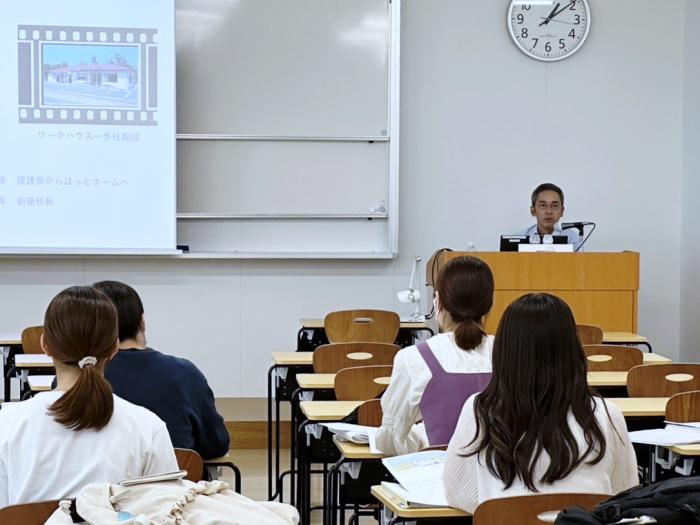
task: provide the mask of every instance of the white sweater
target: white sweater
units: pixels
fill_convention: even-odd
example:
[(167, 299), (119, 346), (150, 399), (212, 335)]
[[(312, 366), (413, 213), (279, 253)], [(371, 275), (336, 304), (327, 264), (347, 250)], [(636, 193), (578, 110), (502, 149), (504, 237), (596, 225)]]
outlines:
[[(423, 424), (414, 425), (422, 419), (419, 407), (424, 391), (432, 375), (416, 346), (410, 346), (398, 352), (394, 360), (390, 384), (381, 399), (383, 414), (382, 424), (376, 436), (377, 447), (386, 455), (397, 455), (415, 452), (427, 446), (428, 442)], [(461, 349), (454, 343), (454, 336), (452, 332), (435, 335), (426, 341), (443, 368), (449, 373), (492, 372), (491, 355), (493, 343), (493, 336), (486, 336), (477, 348), (467, 351)]]
[[(570, 475), (549, 485), (538, 483), (550, 463), (548, 455), (543, 451), (536, 464), (534, 474), (535, 485), (540, 493), (587, 493), (612, 495), (638, 484), (636, 457), (627, 433), (625, 421), (617, 406), (605, 402), (600, 398), (596, 398), (595, 416), (603, 432), (606, 442), (606, 452), (599, 463), (592, 465), (582, 461)], [(466, 402), (448, 449), (444, 472), (444, 483), (447, 500), (451, 506), (473, 513), (479, 503), (492, 499), (532, 494), (518, 477), (507, 490), (501, 480), (493, 476), (486, 466), (483, 452), (476, 456), (463, 457), (459, 454), (467, 450), (466, 445), (471, 442), (475, 433), (474, 394)], [(583, 431), (570, 413), (569, 425), (578, 443), (579, 451), (585, 450)], [(603, 404), (608, 407), (609, 419)]]
[(21, 503), (75, 497), (84, 485), (95, 482), (117, 482), (125, 478), (178, 471), (177, 462), (166, 426), (159, 418), (146, 409), (114, 396), (114, 412), (108, 424), (99, 431), (93, 429), (73, 431), (56, 422), (48, 412), (48, 407), (62, 395), (63, 391), (52, 391), (39, 394), (27, 401), (4, 405), (0, 411), (0, 507)]

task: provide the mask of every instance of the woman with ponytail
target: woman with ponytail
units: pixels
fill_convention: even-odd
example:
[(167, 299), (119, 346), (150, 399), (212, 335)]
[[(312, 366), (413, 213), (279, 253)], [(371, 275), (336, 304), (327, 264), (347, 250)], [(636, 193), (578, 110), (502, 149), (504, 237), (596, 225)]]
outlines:
[[(451, 260), (444, 266), (435, 283), (435, 314), (442, 333), (397, 353), (390, 383), (382, 398), (383, 420), (376, 437), (377, 447), (386, 455), (406, 454), (417, 451), (424, 447), (447, 444), (455, 427), (463, 404), (470, 395), (483, 389), (490, 379), (493, 337), (485, 335), (483, 321), (493, 305), (494, 282), (492, 273), (487, 264), (478, 258), (463, 256)], [(422, 420), (424, 424), (415, 424)]]
[(5, 406), (0, 411), (0, 506), (46, 500), (74, 497), (85, 484), (96, 482), (117, 482), (125, 478), (171, 472), (179, 469), (165, 424), (149, 411), (114, 396), (103, 376), (104, 367), (117, 351), (117, 313), (110, 299), (103, 293), (91, 287), (72, 287), (61, 292), (52, 300), (46, 312), (41, 343), (43, 350), (53, 358), (57, 380), (57, 389), (50, 392), (40, 393), (30, 400)]

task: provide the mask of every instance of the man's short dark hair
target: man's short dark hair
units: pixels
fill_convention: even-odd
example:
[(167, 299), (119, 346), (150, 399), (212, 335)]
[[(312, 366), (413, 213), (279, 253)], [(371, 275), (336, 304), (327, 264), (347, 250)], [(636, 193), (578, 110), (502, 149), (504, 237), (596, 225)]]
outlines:
[(130, 285), (116, 281), (101, 281), (93, 284), (92, 286), (106, 294), (116, 306), (118, 317), (118, 335), (120, 342), (129, 339), (135, 338), (140, 329), (141, 322), (144, 311), (142, 302), (136, 291)]
[(562, 189), (558, 186), (552, 183), (543, 183), (538, 185), (532, 193), (531, 198), (532, 205), (534, 208), (538, 197), (541, 192), (547, 191), (551, 191), (556, 192), (559, 196), (563, 207), (564, 203), (564, 194)]

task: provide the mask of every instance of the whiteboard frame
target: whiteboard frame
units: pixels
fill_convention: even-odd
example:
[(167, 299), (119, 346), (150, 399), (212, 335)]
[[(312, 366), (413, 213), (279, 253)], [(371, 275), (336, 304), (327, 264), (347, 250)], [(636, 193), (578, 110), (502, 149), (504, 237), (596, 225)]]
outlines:
[[(248, 257), (241, 251), (221, 252), (216, 254), (215, 258), (295, 258), (324, 259), (347, 258), (357, 259), (394, 258), (398, 257), (399, 241), (399, 199), (400, 117), (400, 80), (401, 0), (386, 0), (390, 10), (390, 36), (388, 92), (388, 136), (344, 137), (328, 137), (252, 135), (210, 134), (183, 133), (175, 135), (178, 141), (202, 140), (213, 141), (267, 141), (334, 142), (389, 142), (387, 213), (380, 218), (388, 221), (387, 251), (379, 252), (373, 251), (348, 253), (340, 252), (323, 252), (313, 251), (297, 253), (267, 253), (251, 252)], [(185, 221), (229, 218), (233, 220), (245, 220), (266, 219), (258, 214), (242, 214), (234, 212), (214, 214), (202, 213), (182, 213), (178, 211), (177, 222)], [(188, 258), (209, 258), (211, 253), (194, 251), (183, 255)], [(293, 218), (319, 219), (318, 214), (309, 213), (301, 215), (295, 214)], [(346, 215), (326, 215), (322, 219), (347, 218)], [(276, 215), (271, 218), (284, 220), (285, 217)]]

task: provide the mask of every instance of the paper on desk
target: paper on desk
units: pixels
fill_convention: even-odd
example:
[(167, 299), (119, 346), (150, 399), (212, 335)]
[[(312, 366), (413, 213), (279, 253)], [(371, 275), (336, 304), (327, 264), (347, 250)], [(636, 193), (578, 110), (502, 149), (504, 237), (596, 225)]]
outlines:
[(370, 434), (375, 433), (377, 429), (374, 427), (363, 426), (354, 424), (344, 423), (322, 423), (322, 425), (341, 438), (354, 443), (361, 444), (366, 444), (370, 443)]
[(434, 450), (381, 459), (384, 465), (408, 494), (410, 498), (404, 498), (410, 501), (415, 501), (419, 500), (435, 506), (448, 506), (444, 492), (443, 481), (443, 473), (446, 451)]
[(665, 446), (673, 446), (700, 443), (700, 426), (696, 426), (689, 424), (680, 424), (668, 423), (665, 428), (636, 431), (629, 433), (631, 441), (635, 443)]

